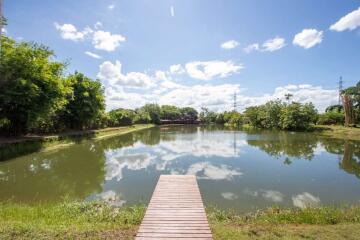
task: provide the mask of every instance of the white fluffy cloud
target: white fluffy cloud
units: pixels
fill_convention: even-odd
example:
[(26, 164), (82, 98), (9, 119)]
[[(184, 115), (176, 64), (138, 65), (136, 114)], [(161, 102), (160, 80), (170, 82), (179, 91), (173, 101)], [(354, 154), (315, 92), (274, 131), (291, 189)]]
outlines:
[(280, 37), (276, 37), (272, 39), (268, 39), (267, 41), (262, 44), (262, 51), (267, 51), (272, 52), (278, 50), (282, 48), (286, 45), (285, 43), (285, 39)]
[(96, 54), (89, 51), (85, 51), (85, 54), (93, 58), (99, 59), (103, 58), (102, 57)]
[(99, 31), (95, 31), (93, 37), (93, 44), (96, 49), (99, 49), (107, 51), (114, 51), (120, 44), (120, 42), (124, 42), (126, 40), (125, 37), (119, 34), (112, 34), (109, 32), (98, 30)]
[(276, 51), (286, 46), (285, 39), (280, 37), (274, 37), (276, 38), (266, 40), (260, 47), (260, 44), (258, 43), (254, 43), (247, 46), (243, 49), (246, 53), (250, 53), (250, 52), (254, 51), (271, 52)]
[(90, 28), (86, 28), (82, 31), (78, 31), (74, 25), (68, 23), (61, 25), (59, 23), (55, 22), (54, 25), (56, 29), (60, 32), (60, 36), (64, 39), (75, 41), (77, 41), (84, 40), (85, 36), (90, 33), (91, 33), (91, 29)]
[(293, 40), (293, 44), (296, 45), (297, 45), (306, 49), (308, 49), (316, 45), (321, 43), (323, 39), (323, 32), (315, 29), (303, 29), (301, 33), (296, 34)]
[(243, 64), (236, 64), (231, 61), (221, 61), (216, 60), (212, 61), (196, 61), (187, 63), (185, 66), (187, 72), (190, 77), (202, 80), (210, 80), (216, 77), (224, 78), (229, 76), (235, 73), (237, 73), (243, 68)]
[(235, 40), (230, 40), (221, 44), (221, 48), (226, 49), (231, 49), (235, 48), (240, 44)]
[(100, 65), (99, 70), (97, 77), (105, 83), (105, 85), (111, 86), (113, 87), (114, 85), (130, 87), (147, 87), (151, 85), (151, 80), (149, 76), (143, 73), (139, 72), (130, 72), (124, 75), (121, 71), (122, 63), (121, 65), (120, 61), (116, 61), (114, 65), (111, 61), (105, 61)]
[(108, 8), (109, 10), (113, 10), (115, 7), (115, 5), (113, 4), (109, 5)]
[(56, 22), (54, 24), (56, 29), (60, 32), (60, 36), (64, 39), (75, 41), (78, 41), (88, 39), (92, 39), (92, 43), (94, 48), (107, 51), (113, 51), (121, 45), (119, 44), (127, 39), (125, 37), (119, 34), (113, 34), (107, 31), (99, 30), (102, 26), (102, 22), (97, 22), (93, 25), (95, 30), (89, 27), (85, 27), (83, 31), (78, 31), (74, 25), (70, 24), (65, 24), (61, 25)]
[(351, 12), (346, 15), (337, 21), (337, 22), (330, 26), (330, 30), (336, 31), (341, 32), (339, 31), (349, 30), (353, 30), (360, 26), (360, 6), (358, 9)]

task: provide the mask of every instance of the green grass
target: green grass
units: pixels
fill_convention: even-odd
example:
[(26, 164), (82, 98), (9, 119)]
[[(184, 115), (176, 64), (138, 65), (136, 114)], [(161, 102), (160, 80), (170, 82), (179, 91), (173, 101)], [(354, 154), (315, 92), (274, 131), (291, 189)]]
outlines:
[(145, 206), (138, 206), (121, 208), (113, 207), (103, 203), (66, 202), (58, 204), (42, 204), (34, 206), (19, 204), (4, 203), (0, 205), (0, 239), (13, 239), (17, 238), (24, 239), (58, 239), (91, 238), (95, 239), (111, 237), (111, 238), (132, 239), (141, 220), (145, 211)]
[(360, 234), (360, 206), (339, 207), (331, 206), (324, 206), (324, 207), (300, 209), (288, 209), (272, 208), (265, 210), (258, 211), (254, 213), (239, 215), (229, 211), (224, 211), (214, 208), (208, 209), (208, 216), (212, 230), (215, 239), (357, 239)]
[(215, 222), (230, 223), (245, 224), (254, 223), (277, 224), (301, 224), (324, 225), (344, 223), (360, 223), (360, 206), (346, 206), (342, 207), (330, 206), (319, 207), (300, 209), (285, 209), (274, 207), (263, 210), (259, 210), (253, 213), (245, 214), (236, 214), (235, 212), (220, 210), (216, 208), (212, 208), (208, 209), (208, 216), (211, 221)]
[[(104, 203), (90, 202), (68, 202), (49, 204), (30, 205), (6, 202), (0, 204), (0, 239), (133, 239), (145, 212), (145, 207), (141, 205), (129, 207), (113, 207)], [(237, 214), (231, 211), (224, 211), (213, 207), (207, 208), (208, 219), (215, 239), (357, 239), (360, 234), (360, 206), (347, 206), (341, 207), (325, 206), (316, 208), (298, 209), (281, 209), (276, 207), (247, 214)]]
[(346, 127), (338, 125), (315, 125), (314, 127), (313, 125), (313, 130), (318, 134), (324, 136), (332, 138), (340, 139), (355, 140), (360, 140), (360, 127)]

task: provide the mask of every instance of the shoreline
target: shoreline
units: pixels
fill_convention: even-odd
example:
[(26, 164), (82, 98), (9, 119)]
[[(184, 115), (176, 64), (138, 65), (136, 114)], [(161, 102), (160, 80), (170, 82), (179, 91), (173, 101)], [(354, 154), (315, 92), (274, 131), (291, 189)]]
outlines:
[(360, 128), (358, 127), (346, 127), (338, 125), (315, 125), (312, 132), (318, 134), (323, 137), (327, 137), (337, 139), (360, 141)]
[(0, 161), (2, 161), (15, 157), (39, 151), (50, 151), (74, 145), (79, 139), (100, 140), (133, 132), (154, 127), (154, 124), (137, 124), (135, 125), (112, 128), (107, 128), (95, 130), (73, 131), (63, 133), (56, 135), (36, 135), (28, 136), (17, 138), (0, 138)]
[[(0, 238), (5, 239), (19, 238), (24, 239), (32, 239), (36, 238), (43, 239), (90, 239), (133, 239), (145, 213), (146, 207), (142, 205), (119, 207), (112, 206), (104, 202), (74, 202), (67, 201), (56, 203), (45, 203), (34, 205), (30, 205), (22, 203), (0, 202)], [(348, 206), (321, 206), (302, 209), (274, 207), (245, 214), (239, 214), (226, 210), (221, 210), (214, 207), (207, 207), (206, 210), (212, 232), (215, 239), (300, 239), (305, 236), (311, 239), (337, 239), (341, 238), (354, 239), (360, 234), (360, 205)]]

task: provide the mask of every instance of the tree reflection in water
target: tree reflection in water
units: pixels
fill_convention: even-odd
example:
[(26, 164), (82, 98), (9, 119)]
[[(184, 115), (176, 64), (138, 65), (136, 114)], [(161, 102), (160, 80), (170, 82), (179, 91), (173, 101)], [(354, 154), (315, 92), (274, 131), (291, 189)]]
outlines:
[(45, 152), (33, 154), (2, 163), (0, 165), (0, 185), (1, 193), (0, 198), (3, 200), (12, 199), (16, 201), (28, 202), (41, 200), (42, 201), (59, 201), (66, 197), (72, 199), (82, 199), (93, 192), (98, 192), (102, 191), (102, 184), (105, 175), (104, 168), (105, 159), (101, 147), (95, 144), (86, 143), (51, 152)]
[(301, 158), (305, 159), (310, 160), (314, 157), (314, 151), (318, 145), (318, 141), (315, 135), (307, 133), (300, 133), (292, 134), (288, 132), (268, 131), (263, 131), (261, 134), (257, 135), (253, 138), (247, 140), (247, 143), (252, 146), (258, 147), (260, 149), (264, 151), (268, 154), (275, 157), (279, 157), (283, 156), (287, 157), (284, 162), (286, 164), (291, 164), (292, 161), (288, 158), (291, 157)]
[(324, 147), (327, 152), (339, 155), (340, 157), (339, 168), (355, 176), (360, 179), (360, 141), (343, 140), (326, 138), (320, 138), (313, 134), (305, 133), (290, 134), (287, 132), (278, 132), (272, 131), (264, 132), (264, 131), (254, 139), (250, 139), (246, 142), (250, 145), (257, 147), (268, 154), (275, 157), (285, 157), (284, 164), (289, 165), (294, 161), (290, 158), (301, 158), (309, 160), (313, 159), (316, 150), (318, 146)]
[(160, 133), (159, 129), (154, 129), (150, 131), (140, 131), (113, 138), (97, 141), (89, 141), (85, 140), (70, 147), (62, 148), (52, 151), (35, 153), (20, 157), (0, 163), (0, 190), (1, 188), (0, 200), (6, 200), (11, 199), (15, 201), (27, 202), (38, 201), (61, 201), (65, 197), (71, 199), (83, 199), (92, 194), (102, 192), (106, 174), (105, 161), (105, 151), (113, 149), (118, 149), (132, 145), (138, 141), (148, 145), (152, 145), (157, 144), (160, 140)]
[(332, 139), (323, 139), (322, 143), (323, 143), (327, 151), (342, 156), (339, 163), (339, 168), (342, 169), (348, 173), (351, 174), (355, 175), (356, 177), (360, 179), (360, 144), (358, 141), (354, 141), (346, 140), (344, 141)]

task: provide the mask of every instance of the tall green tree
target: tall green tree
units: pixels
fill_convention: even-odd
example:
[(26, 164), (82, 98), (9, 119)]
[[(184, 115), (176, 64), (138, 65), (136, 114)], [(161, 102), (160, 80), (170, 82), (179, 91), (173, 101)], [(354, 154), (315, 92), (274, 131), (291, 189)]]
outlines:
[(175, 106), (169, 105), (162, 105), (161, 108), (160, 118), (162, 119), (173, 120), (179, 120), (181, 117), (181, 112), (179, 108)]
[(159, 105), (157, 104), (147, 104), (137, 110), (137, 113), (141, 116), (143, 116), (140, 118), (146, 118), (147, 116), (150, 117), (150, 122), (155, 124), (159, 124), (160, 122), (161, 109)]
[(66, 85), (72, 89), (72, 93), (62, 113), (62, 119), (66, 124), (69, 128), (82, 129), (93, 127), (96, 127), (96, 121), (103, 113), (105, 108), (104, 91), (100, 82), (87, 77), (81, 73), (75, 72), (74, 74), (69, 76), (66, 80)]
[(204, 123), (214, 123), (216, 122), (217, 114), (215, 112), (211, 111), (207, 108), (203, 107), (202, 109), (201, 107), (201, 111), (199, 115), (199, 120)]
[(192, 120), (197, 120), (198, 116), (198, 114), (197, 110), (191, 107), (185, 107), (180, 109), (181, 115), (183, 119)]
[(135, 115), (135, 111), (130, 109), (124, 109), (121, 108), (110, 111), (108, 114), (109, 116), (109, 124), (107, 125), (115, 127), (116, 126), (123, 126), (130, 125), (134, 123)]
[(317, 117), (317, 112), (313, 104), (312, 103), (302, 104), (297, 102), (293, 102), (290, 104), (288, 104), (281, 110), (280, 123), (281, 128), (285, 130), (301, 130), (309, 128), (310, 124), (315, 122)]
[(46, 118), (51, 116), (65, 105), (67, 101), (65, 97), (68, 91), (62, 78), (63, 71), (65, 67), (64, 63), (58, 62), (52, 60), (55, 56), (53, 51), (44, 46), (33, 43), (17, 42), (10, 38), (3, 36), (1, 39), (0, 66), (0, 121), (10, 134), (15, 135), (23, 134), (27, 132), (29, 128), (37, 122), (39, 118)]

